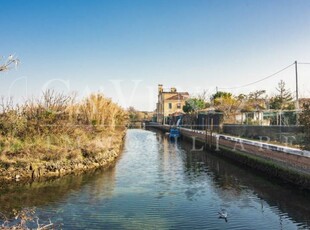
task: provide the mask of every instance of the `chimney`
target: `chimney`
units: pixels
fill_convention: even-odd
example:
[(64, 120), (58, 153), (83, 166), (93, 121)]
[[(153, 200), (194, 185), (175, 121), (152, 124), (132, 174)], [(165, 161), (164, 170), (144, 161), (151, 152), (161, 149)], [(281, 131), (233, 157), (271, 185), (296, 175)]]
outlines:
[(158, 84), (158, 93), (162, 93), (163, 91), (163, 85), (162, 84)]
[(172, 87), (170, 91), (173, 93), (176, 93), (177, 91), (178, 90), (174, 87)]

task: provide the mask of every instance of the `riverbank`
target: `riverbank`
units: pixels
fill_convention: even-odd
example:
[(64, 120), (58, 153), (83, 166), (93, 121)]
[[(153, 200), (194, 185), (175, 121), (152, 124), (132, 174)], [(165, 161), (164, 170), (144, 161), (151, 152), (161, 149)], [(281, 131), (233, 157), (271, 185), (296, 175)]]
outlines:
[[(212, 151), (214, 154), (223, 156), (257, 171), (278, 179), (283, 182), (287, 182), (298, 186), (305, 189), (310, 190), (310, 161), (309, 152), (291, 148), (266, 143), (259, 143), (256, 141), (250, 141), (245, 139), (216, 134), (206, 133), (203, 131), (198, 131), (180, 128), (181, 135), (186, 140), (198, 145), (192, 147), (198, 150), (200, 146), (204, 146), (208, 150)], [(157, 125), (159, 124), (148, 124), (151, 126), (167, 132), (169, 131), (169, 126)]]
[[(77, 148), (70, 150), (63, 148), (58, 148), (59, 153), (51, 152), (51, 149), (40, 148), (43, 153), (36, 152), (29, 156), (16, 156), (9, 159), (5, 156), (2, 155), (0, 172), (0, 181), (16, 181), (25, 182), (45, 178), (54, 178), (73, 173), (78, 173), (97, 168), (107, 167), (114, 162), (121, 152), (122, 151), (126, 130), (119, 130), (113, 134), (107, 135), (101, 135), (96, 137), (87, 144), (80, 148)], [(54, 155), (52, 160), (50, 157)]]
[(5, 181), (27, 181), (42, 178), (58, 177), (69, 174), (107, 166), (113, 162), (117, 158), (121, 151), (126, 133), (127, 115), (123, 109), (109, 99), (100, 94), (95, 94), (91, 95), (79, 103), (74, 102), (74, 98), (48, 91), (44, 94), (42, 99), (34, 102), (26, 102), (24, 105), (11, 107), (2, 105), (3, 110), (0, 114), (0, 180)]
[[(278, 229), (281, 223), (288, 229), (309, 229), (310, 201), (307, 191), (298, 190), (295, 186), (282, 185), (267, 177), (259, 175), (253, 170), (243, 167), (224, 158), (206, 151), (198, 152), (191, 151), (192, 143), (185, 141), (177, 144), (168, 140), (168, 137), (159, 131), (152, 131), (129, 129), (126, 134), (126, 139), (123, 151), (113, 167), (105, 170), (93, 170), (77, 175), (69, 175), (55, 179), (22, 184), (18, 183), (12, 183), (0, 190), (0, 211), (15, 222), (15, 216), (12, 210), (20, 210), (36, 207), (36, 215), (39, 219), (41, 224), (48, 223), (50, 218), (56, 229), (183, 229), (197, 228), (202, 229)], [(218, 218), (218, 212), (225, 208), (229, 216), (227, 221)], [(34, 225), (28, 224), (29, 228)]]

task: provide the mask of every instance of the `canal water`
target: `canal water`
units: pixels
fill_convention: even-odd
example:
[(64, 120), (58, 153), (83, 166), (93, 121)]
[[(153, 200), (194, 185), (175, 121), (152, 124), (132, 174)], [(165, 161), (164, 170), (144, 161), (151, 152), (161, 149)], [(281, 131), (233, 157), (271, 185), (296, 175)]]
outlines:
[[(192, 151), (191, 144), (182, 142), (178, 143), (171, 142), (160, 132), (141, 130), (128, 130), (124, 151), (113, 167), (104, 171), (97, 171), (81, 175), (69, 176), (48, 182), (34, 183), (27, 185), (17, 185), (3, 186), (0, 191), (0, 211), (9, 216), (12, 209), (19, 210), (26, 207), (36, 207), (36, 213), (42, 221), (49, 219), (63, 229), (308, 229), (310, 225), (310, 200), (309, 193), (271, 180), (267, 177), (212, 154), (206, 152)], [(218, 212), (222, 212), (223, 208), (227, 213), (227, 219), (219, 218)]]

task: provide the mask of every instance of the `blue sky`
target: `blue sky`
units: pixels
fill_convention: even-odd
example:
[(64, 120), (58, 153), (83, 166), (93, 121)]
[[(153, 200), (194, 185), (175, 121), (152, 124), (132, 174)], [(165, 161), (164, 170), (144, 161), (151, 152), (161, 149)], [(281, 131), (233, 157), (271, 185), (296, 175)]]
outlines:
[[(205, 89), (211, 94), (215, 92), (215, 87), (232, 87), (250, 83), (273, 73), (295, 61), (310, 62), (310, 0), (277, 1), (273, 0), (248, 1), (234, 0), (229, 1), (187, 0), (123, 0), (115, 1), (57, 0), (33, 1), (17, 0), (0, 0), (0, 19), (1, 23), (0, 42), (0, 56), (7, 56), (12, 53), (18, 55), (21, 61), (19, 68), (0, 75), (0, 95), (13, 96), (17, 100), (38, 95), (47, 87), (62, 91), (78, 91), (80, 96), (99, 91), (125, 107), (132, 106), (142, 110), (151, 110), (155, 108), (157, 84), (162, 83), (165, 87), (176, 86), (181, 90), (195, 94)], [(274, 77), (253, 86), (232, 90), (233, 93), (245, 93), (258, 89), (267, 89), (270, 95), (274, 94), (279, 79), (284, 79), (293, 93), (295, 89), (294, 69), (293, 67)], [(307, 80), (310, 76), (310, 65), (299, 65), (300, 87), (300, 96), (310, 96), (310, 85)]]

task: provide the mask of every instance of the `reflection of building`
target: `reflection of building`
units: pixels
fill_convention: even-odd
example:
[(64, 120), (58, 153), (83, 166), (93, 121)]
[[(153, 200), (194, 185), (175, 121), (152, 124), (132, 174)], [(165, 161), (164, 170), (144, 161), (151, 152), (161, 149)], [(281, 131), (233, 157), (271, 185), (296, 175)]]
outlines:
[(188, 92), (177, 92), (177, 88), (172, 88), (167, 91), (164, 91), (163, 86), (163, 85), (159, 84), (158, 87), (158, 101), (156, 111), (157, 118), (157, 122), (162, 123), (167, 120), (168, 116), (173, 113), (178, 112), (182, 112), (182, 109), (185, 104), (185, 102), (189, 97), (189, 96)]

